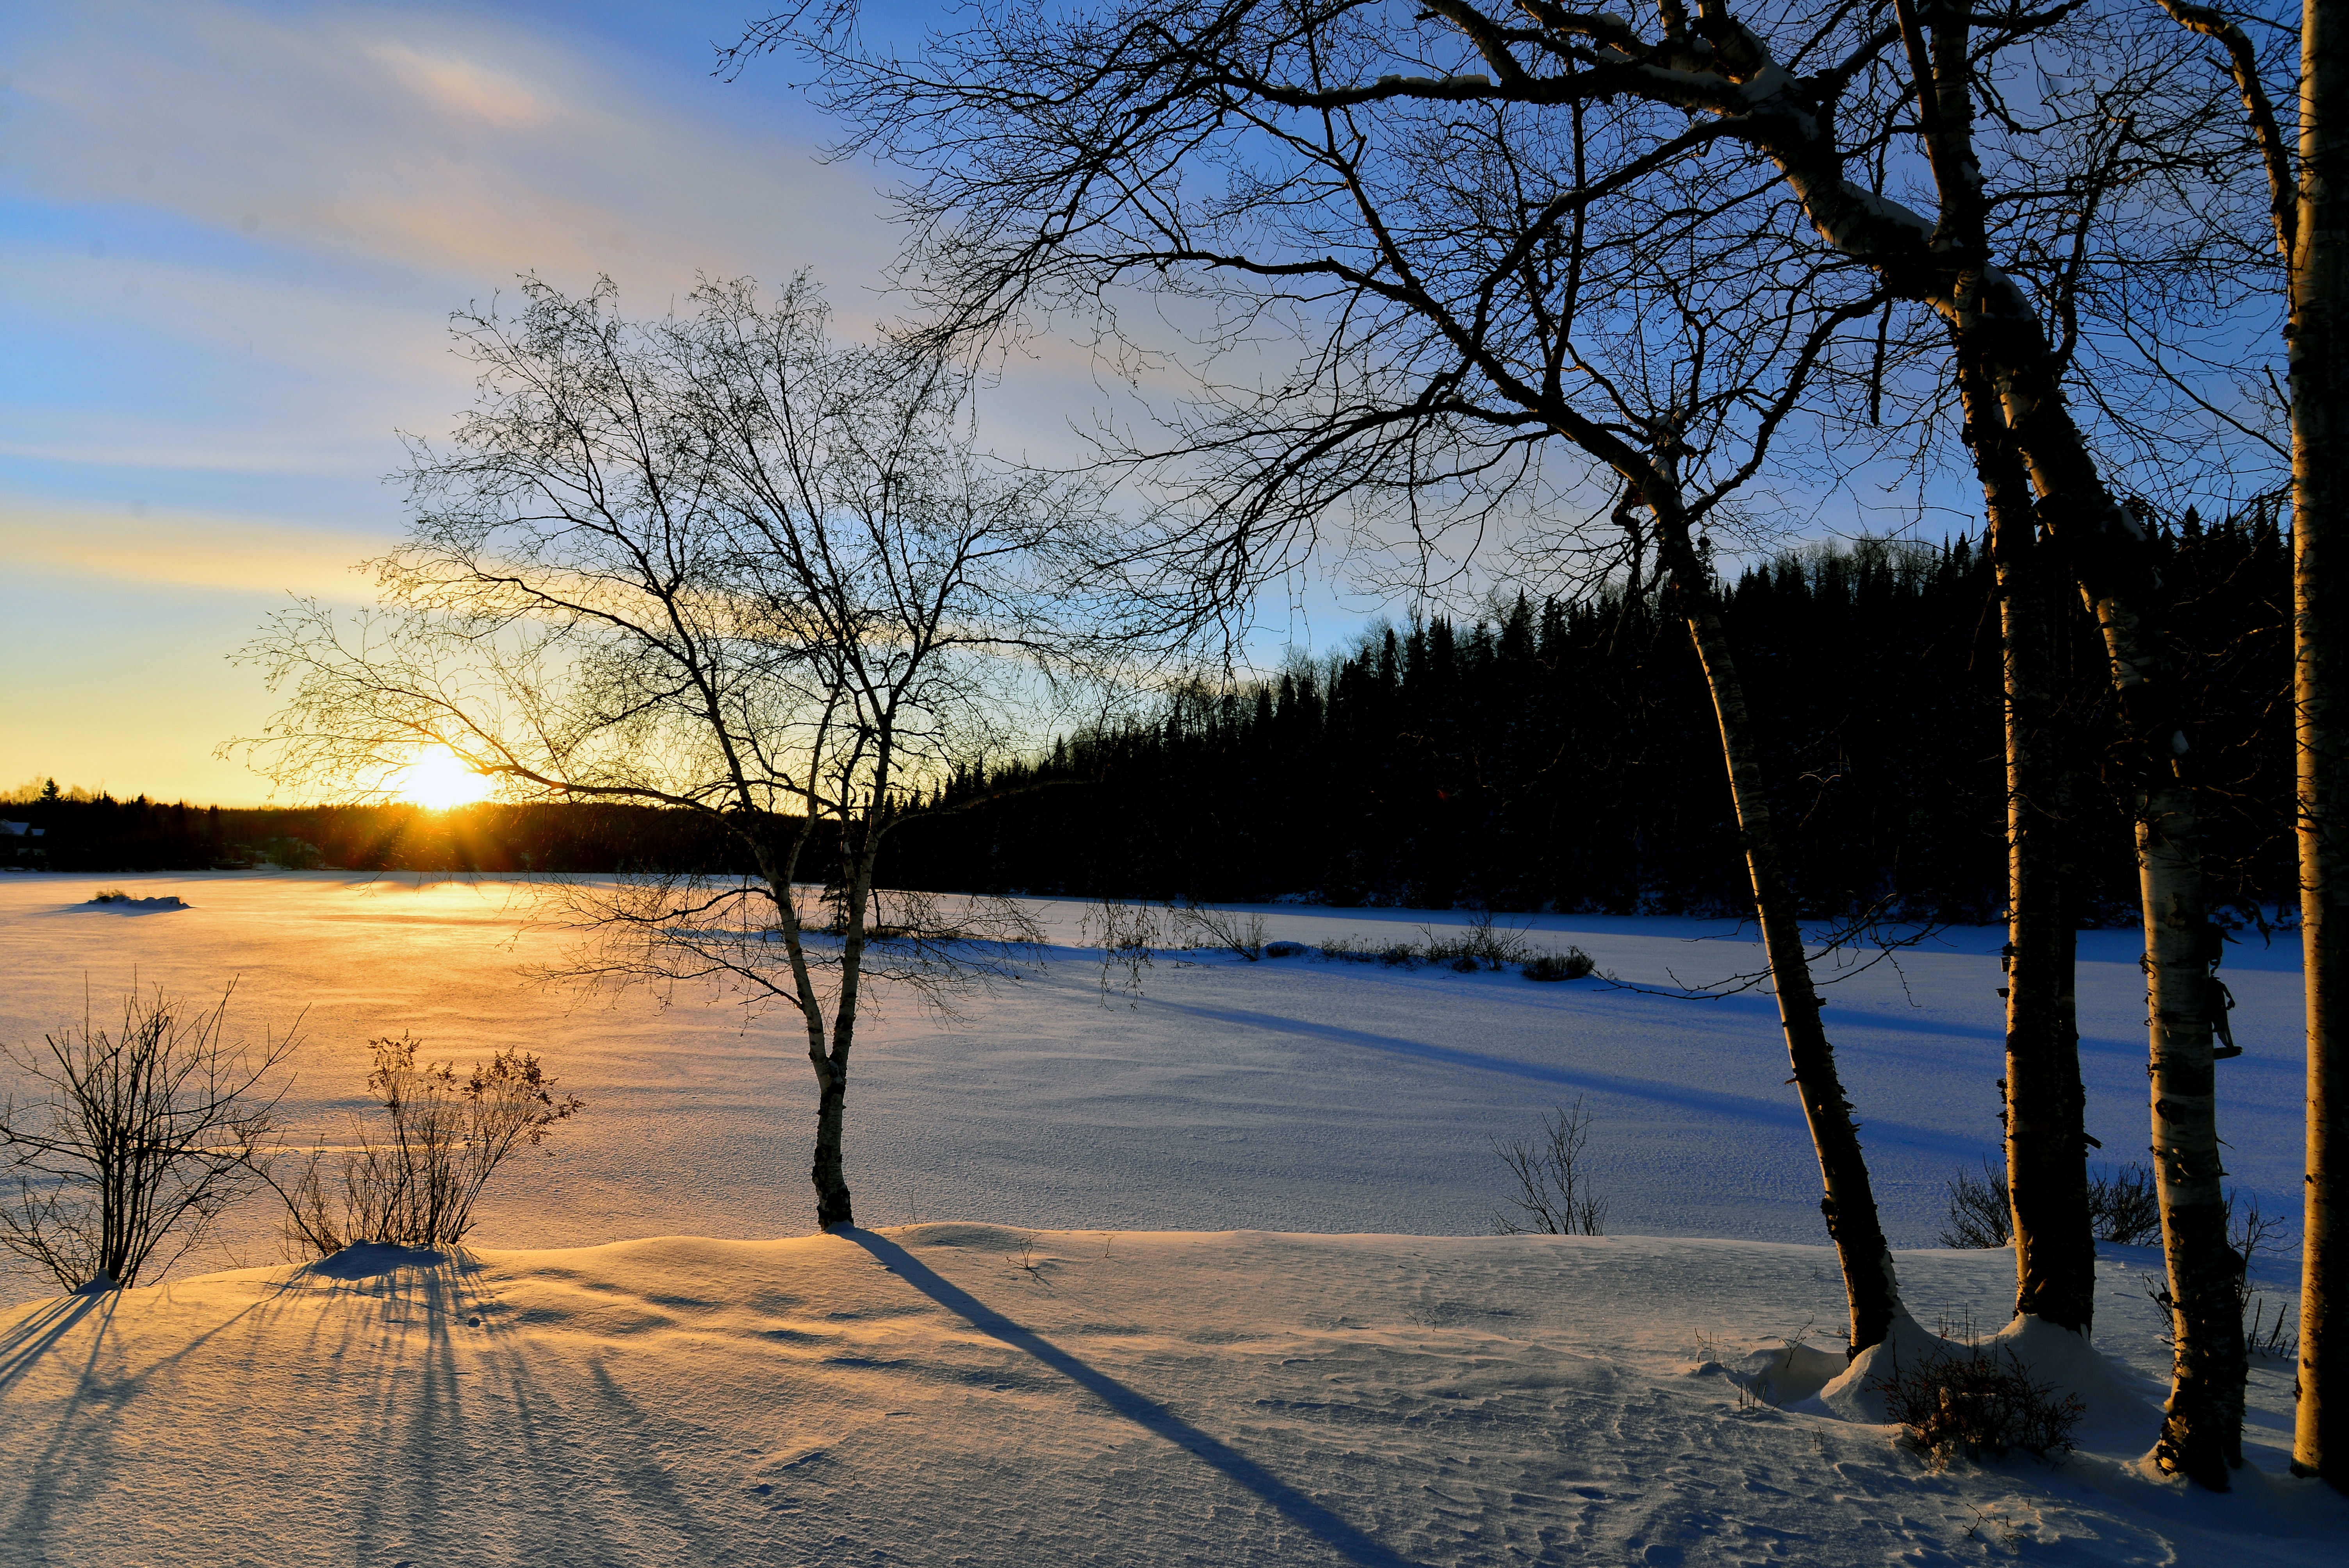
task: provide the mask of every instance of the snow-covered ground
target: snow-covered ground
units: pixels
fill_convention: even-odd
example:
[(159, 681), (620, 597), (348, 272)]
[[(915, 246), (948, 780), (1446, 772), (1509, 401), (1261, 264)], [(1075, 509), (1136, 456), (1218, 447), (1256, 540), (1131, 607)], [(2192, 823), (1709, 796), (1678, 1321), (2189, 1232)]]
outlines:
[[(1102, 1001), (1098, 960), (1079, 951), (1076, 908), (1044, 904), (1047, 926), (1063, 942), (1041, 972), (946, 1026), (904, 997), (861, 1027), (849, 1094), (848, 1170), (864, 1223), (951, 1219), (1059, 1228), (1483, 1233), (1502, 1195), (1491, 1138), (1533, 1132), (1544, 1109), (1580, 1095), (1595, 1119), (1590, 1153), (1618, 1233), (1821, 1242), (1818, 1179), (1768, 995), (1692, 1002), (1500, 974), (1201, 955), (1156, 963), (1138, 1006)], [(30, 1044), (80, 1011), (85, 987), (102, 1014), (133, 977), (192, 995), (240, 976), (236, 1014), (254, 1028), (304, 1018), (291, 1123), (332, 1133), (359, 1103), (370, 1037), (409, 1030), (461, 1062), (512, 1044), (536, 1051), (590, 1109), (561, 1131), (555, 1153), (492, 1189), (475, 1240), (487, 1246), (561, 1246), (673, 1233), (757, 1239), (811, 1230), (813, 1082), (793, 1020), (711, 997), (586, 999), (522, 979), (523, 966), (559, 956), (570, 937), (523, 925), (524, 891), (514, 882), (226, 873), (212, 876), (0, 877), (0, 1038)], [(1951, 1171), (1998, 1153), (2002, 1042), (1997, 930), (1965, 927), (1829, 991), (1828, 1022), (1863, 1132), (1887, 1231), (1899, 1246), (1933, 1244)], [(2222, 1065), (2220, 1117), (2233, 1180), (2275, 1212), (2298, 1208), (2302, 1066), (2296, 940), (2264, 948), (2255, 935), (2229, 952), (2242, 1057)], [(2089, 932), (2080, 985), (2089, 1127), (2113, 1161), (2142, 1158), (2147, 1140), (2143, 992), (2133, 932)], [(1542, 916), (1535, 940), (1581, 946), (1625, 981), (1709, 980), (1759, 965), (1758, 946), (1727, 922)], [(1454, 913), (1278, 907), (1266, 911), (1272, 934), (1314, 944), (1350, 934), (1386, 941), (1461, 923)], [(182, 895), (189, 909), (131, 913), (83, 902), (114, 885), (142, 897)], [(278, 1261), (265, 1233), (240, 1240), (243, 1262)]]
[[(289, 1270), (258, 1207), (164, 1285), (95, 1301), (46, 1302), (17, 1274), (0, 1311), (0, 1563), (911, 1562), (1967, 1562), (2013, 1553), (2060, 1563), (2335, 1562), (2349, 1508), (2282, 1476), (2291, 1369), (2264, 1363), (2253, 1377), (2253, 1476), (2232, 1499), (2189, 1496), (2129, 1467), (2153, 1437), (2148, 1406), (2096, 1390), (2083, 1457), (2056, 1470), (2023, 1460), (1935, 1473), (1842, 1406), (1746, 1409), (1721, 1370), (1788, 1336), (1826, 1346), (1842, 1302), (1816, 1213), (1817, 1181), (1766, 995), (1692, 1004), (1586, 983), (1209, 954), (1158, 962), (1137, 1006), (1103, 999), (1069, 905), (1040, 909), (1061, 945), (1045, 968), (948, 1026), (903, 1000), (863, 1033), (851, 1086), (850, 1180), (870, 1234), (808, 1238), (812, 1083), (790, 1022), (713, 998), (583, 1000), (520, 978), (570, 939), (525, 923), (520, 884), (320, 874), (0, 878), (0, 1037), (26, 1044), (137, 979), (196, 993), (239, 975), (238, 1017), (303, 1028), (290, 1124), (330, 1133), (357, 1103), (370, 1036), (410, 1030), (461, 1063), (511, 1044), (536, 1051), (590, 1109), (489, 1192), (471, 1253), (424, 1265), (352, 1256)], [(1951, 1171), (1997, 1149), (1999, 932), (1963, 929), (1832, 990), (1828, 1017), (1895, 1242), (1930, 1245)], [(2298, 952), (2251, 941), (2229, 954), (2243, 1057), (2222, 1066), (2220, 1118), (2237, 1181), (2291, 1215), (2299, 1163)], [(1595, 1119), (1590, 1152), (1615, 1234), (1599, 1241), (1481, 1237), (1504, 1192), (1492, 1145), (1579, 1094)], [(2090, 1127), (2116, 1161), (2144, 1148), (2142, 995), (2132, 933), (2085, 933), (2081, 987)], [(1755, 965), (1754, 944), (1724, 923), (1542, 916), (1532, 934), (1633, 982), (1704, 981)], [(1926, 1326), (1999, 1326), (2013, 1289), (2006, 1253), (1905, 1253), (1905, 1294)], [(2096, 1346), (2158, 1399), (2163, 1356), (2142, 1282), (2158, 1255), (2108, 1247)], [(1276, 938), (1406, 937), (1460, 915), (1283, 907), (1266, 912)], [(105, 885), (190, 906), (140, 911), (85, 902)], [(2288, 1296), (2288, 1258), (2264, 1282)]]
[[(2024, 1458), (1933, 1470), (1878, 1425), (1743, 1400), (1729, 1369), (1784, 1359), (1783, 1338), (1835, 1320), (1838, 1294), (1825, 1250), (1753, 1242), (1034, 1232), (946, 1223), (761, 1243), (665, 1238), (572, 1251), (409, 1255), (362, 1248), (306, 1269), (250, 1270), (0, 1313), (0, 1561), (12, 1564), (1968, 1564), (2012, 1558), (2054, 1564), (2338, 1563), (2349, 1504), (2317, 1483), (2278, 1479), (2279, 1367), (2256, 1375), (2258, 1471), (2223, 1498), (2150, 1477), (2135, 1461), (2150, 1441), (2152, 1383), (2097, 1391), (2078, 1453), (2058, 1468)], [(1911, 1295), (1991, 1323), (2011, 1289), (2005, 1254), (1904, 1255)], [(2150, 1344), (2139, 1254), (2107, 1260), (2106, 1338)]]

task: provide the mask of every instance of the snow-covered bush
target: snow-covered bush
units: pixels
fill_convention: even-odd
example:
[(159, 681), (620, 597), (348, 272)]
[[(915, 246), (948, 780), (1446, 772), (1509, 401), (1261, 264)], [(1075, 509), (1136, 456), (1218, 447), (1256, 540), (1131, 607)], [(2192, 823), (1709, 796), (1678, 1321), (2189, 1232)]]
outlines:
[(67, 1289), (132, 1284), (160, 1254), (161, 1272), (200, 1242), (221, 1213), (261, 1180), (253, 1157), (262, 1141), (274, 1136), (275, 1107), (285, 1089), (264, 1085), (295, 1046), (290, 1037), (249, 1046), (228, 1036), (225, 1026), (233, 984), (211, 1007), (193, 1008), (159, 990), (125, 995), (119, 1028), (97, 1025), (89, 1016), (45, 1038), (46, 1051), (5, 1047), (8, 1063), (39, 1091), (37, 1099), (0, 1103), (0, 1160), (13, 1178), (14, 1191), (0, 1197), (0, 1246), (42, 1269)]
[(1931, 1354), (1903, 1367), (1896, 1361), (1889, 1373), (1871, 1381), (1885, 1396), (1888, 1417), (1905, 1429), (1909, 1442), (1940, 1467), (1959, 1453), (1978, 1460), (1985, 1452), (2000, 1458), (2018, 1449), (2042, 1458), (2067, 1454), (2074, 1446), (2071, 1435), (2086, 1410), (2077, 1395), (2058, 1395), (2053, 1385), (2033, 1382), (2028, 1369), (2007, 1347), (1978, 1346)]
[(384, 1114), (380, 1131), (354, 1118), (352, 1141), (329, 1171), (329, 1150), (312, 1150), (280, 1190), (288, 1206), (287, 1238), (322, 1256), (360, 1241), (427, 1248), (460, 1241), (471, 1224), (471, 1209), (492, 1173), (520, 1147), (539, 1147), (555, 1124), (577, 1113), (585, 1104), (575, 1096), (557, 1097), (536, 1056), (506, 1049), (460, 1078), (452, 1064), (416, 1062), (419, 1041), (406, 1036), (371, 1040), (377, 1062), (367, 1086)]

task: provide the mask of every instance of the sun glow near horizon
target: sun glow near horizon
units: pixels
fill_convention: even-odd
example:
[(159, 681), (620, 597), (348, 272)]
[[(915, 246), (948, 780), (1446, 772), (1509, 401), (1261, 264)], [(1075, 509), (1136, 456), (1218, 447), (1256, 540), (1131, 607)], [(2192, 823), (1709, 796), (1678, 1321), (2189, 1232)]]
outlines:
[(475, 803), (489, 797), (495, 790), (495, 780), (471, 769), (445, 746), (434, 745), (424, 749), (389, 782), (389, 790), (398, 798), (438, 811)]

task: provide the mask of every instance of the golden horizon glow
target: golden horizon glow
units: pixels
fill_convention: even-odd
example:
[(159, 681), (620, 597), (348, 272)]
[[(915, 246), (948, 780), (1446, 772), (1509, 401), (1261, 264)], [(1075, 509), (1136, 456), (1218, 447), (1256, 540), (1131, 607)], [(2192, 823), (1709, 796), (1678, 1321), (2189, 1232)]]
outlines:
[(399, 798), (436, 811), (471, 804), (487, 798), (496, 787), (493, 779), (473, 770), (444, 745), (426, 748), (391, 783), (391, 791)]

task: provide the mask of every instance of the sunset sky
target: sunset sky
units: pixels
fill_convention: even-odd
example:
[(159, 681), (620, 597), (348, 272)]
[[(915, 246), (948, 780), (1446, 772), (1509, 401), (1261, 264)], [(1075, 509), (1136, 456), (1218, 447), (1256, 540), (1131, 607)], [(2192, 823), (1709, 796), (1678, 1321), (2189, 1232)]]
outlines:
[[(712, 77), (716, 43), (738, 37), (758, 0), (690, 0), (684, 4), (305, 5), (188, 3), (15, 6), (0, 11), (0, 788), (53, 775), (64, 785), (233, 805), (266, 799), (266, 782), (215, 748), (260, 727), (274, 706), (258, 670), (230, 658), (291, 593), (358, 606), (370, 585), (354, 565), (392, 543), (400, 529), (398, 431), (436, 436), (471, 398), (466, 368), (450, 353), (447, 317), (533, 273), (569, 291), (610, 273), (630, 314), (657, 315), (705, 273), (778, 282), (807, 267), (829, 288), (840, 330), (859, 335), (898, 310), (880, 284), (900, 239), (885, 215), (886, 170), (818, 157), (833, 129), (792, 87), (798, 61), (771, 57), (734, 84)], [(1102, 385), (1081, 349), (1043, 343), (982, 397), (980, 437), (999, 452), (1050, 461), (1074, 457)], [(1328, 652), (1388, 606), (1323, 579), (1293, 582), (1266, 605), (1252, 656), (1270, 665), (1289, 647)], [(912, 37), (939, 7), (904, 0), (867, 9), (868, 34)], [(1855, 522), (1847, 497), (1837, 511), (1787, 519), (1795, 533)], [(1970, 527), (1963, 495), (1928, 531)]]
[[(231, 804), (264, 799), (266, 782), (212, 751), (270, 711), (259, 674), (227, 659), (289, 592), (359, 603), (368, 583), (350, 567), (397, 536), (397, 429), (436, 434), (470, 398), (467, 375), (447, 348), (446, 317), (530, 271), (574, 290), (609, 272), (632, 312), (657, 314), (703, 272), (777, 281), (805, 266), (827, 285), (845, 332), (891, 313), (872, 291), (896, 246), (871, 166), (826, 166), (816, 158), (828, 129), (791, 88), (792, 64), (777, 59), (732, 86), (712, 77), (713, 41), (735, 37), (753, 4), (242, 5), (10, 5), (0, 22), (0, 790), (49, 774), (68, 785)], [(1032, 367), (989, 396), (982, 433), (999, 450), (1032, 452), (1060, 445), (1091, 381), (1075, 361)]]

